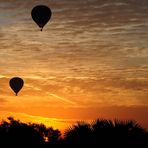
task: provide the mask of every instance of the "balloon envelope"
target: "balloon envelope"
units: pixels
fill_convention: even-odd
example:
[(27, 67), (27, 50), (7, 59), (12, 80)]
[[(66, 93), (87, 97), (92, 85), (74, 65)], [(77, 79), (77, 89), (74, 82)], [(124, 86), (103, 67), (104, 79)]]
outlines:
[(35, 6), (32, 10), (31, 14), (32, 18), (41, 29), (41, 32), (46, 23), (50, 20), (52, 13), (50, 8), (44, 5), (37, 5), (39, 6)]
[(15, 92), (16, 96), (17, 96), (18, 93), (22, 88), (24, 84), (24, 83), (23, 79), (22, 79), (18, 77), (13, 77), (15, 78), (10, 79), (9, 84), (12, 90)]

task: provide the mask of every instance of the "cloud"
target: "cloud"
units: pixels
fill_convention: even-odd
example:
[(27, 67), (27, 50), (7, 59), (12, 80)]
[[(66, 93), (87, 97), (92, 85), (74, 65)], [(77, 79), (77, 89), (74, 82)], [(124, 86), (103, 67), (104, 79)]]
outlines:
[(53, 94), (50, 93), (49, 95), (61, 100), (67, 103), (69, 103), (75, 105), (76, 103), (72, 101), (70, 101), (70, 100), (60, 96)]

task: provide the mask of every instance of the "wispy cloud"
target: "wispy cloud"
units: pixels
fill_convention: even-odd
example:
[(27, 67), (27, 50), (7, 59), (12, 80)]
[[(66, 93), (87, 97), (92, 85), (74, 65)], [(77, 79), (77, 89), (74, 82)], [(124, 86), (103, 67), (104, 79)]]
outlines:
[(55, 94), (51, 94), (51, 93), (48, 95), (55, 97), (57, 99), (59, 99), (67, 103), (74, 105), (76, 105), (76, 102), (74, 102), (70, 100), (63, 97), (59, 96)]

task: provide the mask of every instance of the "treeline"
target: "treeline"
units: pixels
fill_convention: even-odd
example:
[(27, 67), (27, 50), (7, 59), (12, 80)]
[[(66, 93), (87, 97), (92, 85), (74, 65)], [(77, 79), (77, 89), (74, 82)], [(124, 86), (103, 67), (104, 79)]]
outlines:
[(129, 148), (127, 147), (136, 148), (148, 148), (148, 132), (136, 122), (131, 120), (129, 121), (121, 121), (117, 120), (111, 121), (113, 120), (98, 119), (90, 124), (85, 122), (78, 122), (73, 125), (65, 130), (63, 137), (60, 131), (51, 127), (47, 127), (43, 124), (29, 123), (24, 123), (18, 120), (16, 120), (12, 117), (8, 117), (8, 120), (1, 121), (0, 126), (0, 148), (15, 147), (13, 148), (31, 147), (48, 148), (52, 147), (57, 148), (55, 147), (78, 148), (80, 147), (105, 148), (111, 147), (116, 148)]

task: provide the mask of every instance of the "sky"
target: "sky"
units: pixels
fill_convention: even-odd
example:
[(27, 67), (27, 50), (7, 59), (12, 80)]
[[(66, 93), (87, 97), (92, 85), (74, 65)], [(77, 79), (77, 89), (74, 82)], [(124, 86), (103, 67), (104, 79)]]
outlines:
[[(12, 116), (25, 122), (41, 122), (48, 126), (52, 126), (61, 129), (65, 129), (73, 123), (80, 120), (91, 121), (97, 118), (116, 119), (126, 120), (131, 119), (135, 120), (148, 129), (148, 120), (147, 116), (148, 112), (148, 0), (54, 0), (0, 0), (0, 113), (1, 119)], [(31, 11), (33, 7), (40, 4), (46, 5), (52, 9), (52, 17), (41, 33), (39, 28), (31, 18)], [(25, 83), (17, 98), (9, 86), (9, 80), (16, 76), (21, 77)]]

